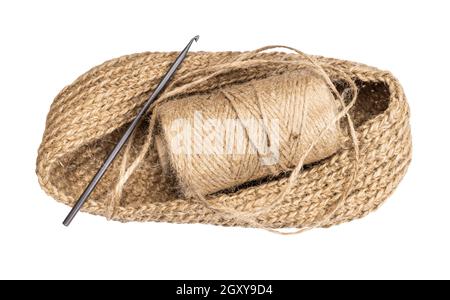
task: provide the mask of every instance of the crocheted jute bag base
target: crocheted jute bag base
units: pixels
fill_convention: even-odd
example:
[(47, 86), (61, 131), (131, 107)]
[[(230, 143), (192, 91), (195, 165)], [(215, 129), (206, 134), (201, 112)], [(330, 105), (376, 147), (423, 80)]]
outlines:
[[(411, 160), (411, 142), (408, 107), (404, 93), (398, 81), (388, 72), (357, 63), (321, 57), (313, 57), (338, 87), (342, 76), (348, 76), (359, 86), (358, 98), (350, 113), (355, 126), (359, 150), (358, 168), (349, 192), (341, 204), (335, 209), (355, 169), (355, 149), (350, 141), (334, 155), (317, 163), (305, 167), (294, 186), (282, 202), (257, 216), (256, 220), (260, 226), (268, 228), (292, 227), (297, 228), (313, 227), (332, 211), (332, 215), (319, 225), (325, 227), (362, 217), (380, 206), (393, 191), (404, 175)], [(124, 56), (108, 61), (90, 70), (60, 92), (51, 106), (37, 160), (37, 175), (42, 188), (57, 200), (68, 205), (73, 205), (127, 126), (178, 53), (146, 53)], [(198, 202), (183, 198), (175, 192), (172, 179), (163, 175), (154, 143), (144, 159), (126, 183), (113, 213), (109, 213), (107, 207), (120, 173), (123, 154), (117, 158), (84, 206), (82, 210), (93, 214), (107, 216), (119, 221), (159, 221), (181, 223), (203, 223), (234, 226), (254, 226), (242, 219), (230, 217)], [(240, 70), (233, 70), (180, 93), (172, 92), (196, 79), (196, 70), (219, 67), (242, 59), (243, 52), (199, 52), (189, 54), (165, 93), (173, 98), (209, 91), (219, 87), (277, 75), (296, 70), (296, 65), (288, 63), (305, 59), (301, 55), (278, 52), (256, 53), (247, 57)], [(250, 213), (271, 205), (285, 190), (289, 174), (277, 178), (253, 183), (228, 191), (208, 196), (207, 200), (211, 207), (218, 206), (239, 212)], [(149, 125), (147, 120), (138, 128), (129, 151), (128, 161), (133, 162), (144, 144)]]

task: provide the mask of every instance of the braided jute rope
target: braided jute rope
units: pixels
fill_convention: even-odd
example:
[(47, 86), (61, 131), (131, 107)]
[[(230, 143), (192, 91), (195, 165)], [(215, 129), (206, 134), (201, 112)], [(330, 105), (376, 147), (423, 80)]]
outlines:
[[(378, 207), (393, 191), (403, 176), (411, 159), (411, 140), (409, 122), (409, 111), (403, 91), (397, 80), (388, 72), (356, 63), (327, 58), (308, 56), (302, 53), (262, 52), (268, 48), (247, 52), (190, 53), (165, 92), (151, 109), (148, 120), (142, 123), (120, 156), (116, 160), (84, 207), (84, 211), (122, 221), (162, 221), (182, 223), (205, 223), (235, 226), (250, 226), (271, 229), (290, 227), (302, 230), (315, 227), (326, 227), (361, 217)], [(304, 166), (302, 160), (290, 174), (244, 186), (232, 191), (186, 199), (174, 193), (172, 179), (163, 175), (153, 140), (155, 120), (154, 113), (163, 102), (199, 93), (206, 93), (223, 87), (292, 72), (301, 69), (315, 72), (324, 79), (341, 105), (340, 118), (348, 132), (343, 148), (329, 158), (312, 165)], [(45, 191), (59, 201), (71, 205), (81, 193), (138, 109), (148, 96), (175, 57), (177, 53), (144, 53), (120, 57), (93, 68), (59, 93), (51, 106), (42, 143), (38, 151), (37, 170), (39, 182)]]

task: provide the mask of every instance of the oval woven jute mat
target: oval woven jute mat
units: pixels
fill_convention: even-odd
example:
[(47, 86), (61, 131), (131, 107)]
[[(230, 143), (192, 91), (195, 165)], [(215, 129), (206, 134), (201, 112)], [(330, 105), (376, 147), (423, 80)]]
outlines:
[[(362, 217), (380, 206), (394, 190), (404, 175), (411, 160), (411, 141), (408, 104), (400, 84), (392, 74), (363, 64), (322, 57), (312, 57), (338, 88), (346, 78), (351, 78), (358, 88), (358, 96), (349, 113), (354, 125), (358, 149), (358, 166), (355, 170), (355, 149), (349, 137), (338, 152), (319, 162), (305, 166), (287, 195), (280, 202), (276, 202), (287, 186), (289, 175), (253, 182), (228, 191), (220, 192), (206, 197), (207, 206), (179, 195), (174, 188), (173, 180), (163, 174), (155, 144), (151, 143), (142, 160), (122, 187), (119, 200), (111, 207), (111, 198), (116, 191), (117, 182), (124, 174), (123, 165), (132, 164), (141, 153), (147, 141), (151, 113), (134, 134), (133, 140), (114, 162), (84, 206), (83, 211), (121, 221), (160, 221), (182, 223), (204, 223), (234, 226), (256, 226), (254, 223), (222, 213), (211, 207), (222, 207), (244, 214), (260, 211), (254, 221), (263, 228), (296, 228), (325, 227)], [(149, 52), (120, 57), (106, 62), (88, 71), (59, 93), (51, 106), (37, 160), (37, 175), (42, 188), (55, 199), (72, 206), (127, 126), (178, 53)], [(211, 91), (224, 86), (230, 86), (295, 71), (305, 57), (297, 53), (271, 52), (194, 52), (189, 54), (164, 94), (168, 100)], [(225, 65), (236, 66), (192, 87), (188, 84), (205, 75), (200, 70), (221, 68)], [(351, 189), (345, 189), (351, 179)], [(271, 210), (260, 210), (269, 206)]]

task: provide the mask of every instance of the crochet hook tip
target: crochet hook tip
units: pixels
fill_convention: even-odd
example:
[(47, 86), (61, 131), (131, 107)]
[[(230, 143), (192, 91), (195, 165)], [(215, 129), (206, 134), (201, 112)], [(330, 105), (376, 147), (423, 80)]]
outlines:
[(199, 35), (197, 35), (192, 39), (195, 40), (197, 43), (199, 39)]

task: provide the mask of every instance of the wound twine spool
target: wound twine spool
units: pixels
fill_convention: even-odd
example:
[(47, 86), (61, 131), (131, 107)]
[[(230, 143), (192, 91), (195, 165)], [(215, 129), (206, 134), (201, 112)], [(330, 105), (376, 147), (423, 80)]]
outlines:
[[(188, 197), (193, 197), (198, 194), (205, 195), (242, 185), (251, 181), (278, 175), (283, 172), (291, 171), (313, 142), (317, 143), (305, 158), (304, 163), (308, 164), (328, 157), (338, 150), (341, 131), (338, 125), (334, 122), (340, 107), (325, 82), (316, 76), (306, 72), (291, 72), (285, 74), (224, 88), (213, 92), (170, 101), (160, 106), (157, 113), (159, 132), (155, 138), (160, 161), (167, 176), (174, 174), (183, 194)], [(319, 137), (321, 131), (325, 131), (323, 135)]]

